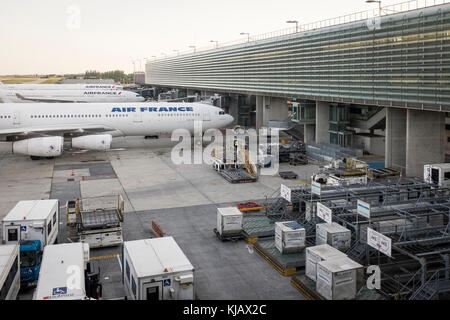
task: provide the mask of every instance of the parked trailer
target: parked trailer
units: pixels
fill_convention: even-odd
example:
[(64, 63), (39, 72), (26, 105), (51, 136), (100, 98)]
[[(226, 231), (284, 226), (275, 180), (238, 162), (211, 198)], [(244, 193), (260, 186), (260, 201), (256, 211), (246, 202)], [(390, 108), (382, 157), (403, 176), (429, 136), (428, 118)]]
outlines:
[(3, 220), (3, 242), (6, 244), (11, 244), (18, 243), (23, 240), (40, 240), (42, 248), (50, 244), (54, 244), (57, 240), (59, 216), (59, 200), (32, 200), (30, 201), (19, 201)]
[(428, 183), (433, 183), (438, 185), (441, 187), (446, 187), (450, 186), (450, 164), (448, 163), (443, 163), (439, 164), (432, 164), (424, 165), (424, 181)]
[(124, 219), (124, 201), (121, 195), (108, 196), (79, 199), (72, 201), (68, 201), (66, 206), (67, 228), (70, 241), (77, 242), (84, 242), (89, 244), (91, 248), (114, 246), (119, 245), (123, 243), (122, 228), (122, 223)]
[(99, 282), (99, 269), (97, 263), (89, 261), (89, 244), (80, 242), (55, 245), (50, 245), (45, 247), (36, 290), (32, 300), (75, 300), (98, 299), (101, 295), (102, 288)]
[(194, 300), (194, 268), (193, 266), (172, 237), (163, 237), (151, 239), (124, 242), (122, 249), (122, 281), (128, 296), (135, 300)]
[(0, 248), (0, 300), (15, 300), (19, 291), (20, 287), (20, 273), (19, 269), (20, 263), (19, 244), (12, 244), (10, 245), (1, 245)]

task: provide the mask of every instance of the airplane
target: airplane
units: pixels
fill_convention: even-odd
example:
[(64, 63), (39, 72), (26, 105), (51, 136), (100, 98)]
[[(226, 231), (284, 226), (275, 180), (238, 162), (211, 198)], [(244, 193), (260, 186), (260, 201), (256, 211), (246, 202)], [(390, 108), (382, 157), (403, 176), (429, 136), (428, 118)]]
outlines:
[(0, 87), (6, 90), (50, 90), (110, 90), (123, 90), (123, 85), (109, 84), (49, 84), (29, 84), (25, 83), (21, 84), (5, 84), (0, 81)]
[(150, 103), (127, 104), (97, 103), (33, 103), (23, 104), (5, 103), (0, 106), (0, 141), (12, 141), (12, 150), (14, 154), (21, 154), (30, 156), (34, 160), (57, 157), (62, 154), (64, 147), (64, 140), (70, 140), (72, 148), (87, 150), (97, 150), (104, 151), (110, 149), (112, 137), (135, 136), (158, 136), (162, 134), (170, 134), (176, 129), (186, 129), (193, 133), (195, 121), (202, 121), (202, 131), (212, 128), (220, 129), (229, 125), (234, 121), (233, 117), (227, 114), (220, 108), (200, 103)]
[(9, 102), (51, 102), (56, 103), (58, 102), (63, 103), (72, 102), (72, 103), (81, 102), (142, 102), (146, 99), (139, 94), (131, 91), (127, 91), (106, 89), (90, 89), (76, 90), (46, 89), (42, 90), (38, 89), (28, 90), (21, 90), (15, 89), (5, 90), (3, 86), (0, 85), (0, 98)]

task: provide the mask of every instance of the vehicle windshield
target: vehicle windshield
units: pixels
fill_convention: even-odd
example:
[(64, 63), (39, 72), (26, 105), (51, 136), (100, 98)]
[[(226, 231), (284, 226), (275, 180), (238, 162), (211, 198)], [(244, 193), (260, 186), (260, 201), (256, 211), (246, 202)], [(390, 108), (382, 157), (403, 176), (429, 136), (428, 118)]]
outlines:
[(25, 267), (31, 267), (35, 266), (36, 262), (36, 253), (33, 251), (22, 251), (20, 257), (20, 264), (22, 268)]

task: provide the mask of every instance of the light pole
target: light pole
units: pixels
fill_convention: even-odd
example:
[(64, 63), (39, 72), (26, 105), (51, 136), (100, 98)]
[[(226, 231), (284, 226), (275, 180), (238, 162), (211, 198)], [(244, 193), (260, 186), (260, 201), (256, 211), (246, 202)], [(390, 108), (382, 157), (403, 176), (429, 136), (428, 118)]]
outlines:
[(189, 47), (194, 49), (194, 53), (196, 53), (196, 46), (189, 46)]
[(250, 40), (250, 34), (249, 33), (241, 32), (240, 35), (247, 35), (248, 39), (248, 43)]
[(216, 43), (216, 48), (218, 48), (219, 47), (218, 42), (219, 41), (211, 40), (209, 41), (215, 43)]
[(383, 15), (382, 14), (381, 0), (366, 0), (366, 3), (378, 3), (379, 9), (379, 16)]
[(296, 33), (298, 33), (299, 29), (298, 31), (299, 27), (298, 29), (299, 25), (299, 22), (295, 20), (288, 20), (290, 21), (286, 21), (286, 23), (295, 23), (296, 25)]

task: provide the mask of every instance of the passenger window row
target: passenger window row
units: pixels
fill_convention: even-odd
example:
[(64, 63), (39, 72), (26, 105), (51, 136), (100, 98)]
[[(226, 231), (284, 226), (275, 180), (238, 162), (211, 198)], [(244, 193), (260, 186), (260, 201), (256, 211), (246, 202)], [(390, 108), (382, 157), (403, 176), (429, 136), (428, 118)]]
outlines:
[(0, 115), (0, 119), (9, 119), (12, 117), (10, 116), (5, 116), (7, 115), (3, 116)]

